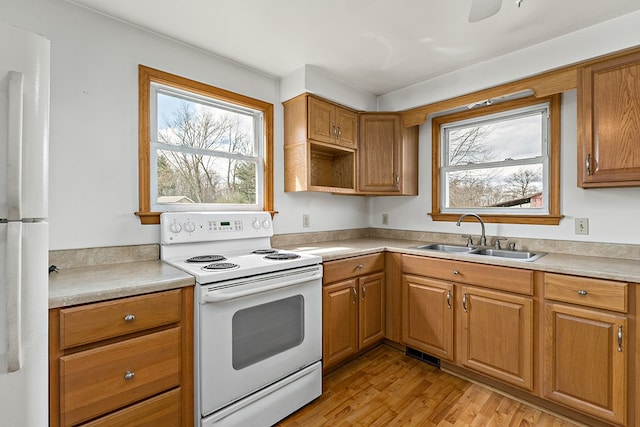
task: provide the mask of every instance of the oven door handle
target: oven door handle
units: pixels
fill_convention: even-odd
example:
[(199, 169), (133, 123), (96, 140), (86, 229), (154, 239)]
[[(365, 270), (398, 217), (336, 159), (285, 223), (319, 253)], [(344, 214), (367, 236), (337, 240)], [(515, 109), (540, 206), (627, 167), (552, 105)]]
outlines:
[(202, 296), (202, 301), (205, 303), (216, 303), (264, 292), (283, 288), (297, 285), (303, 283), (322, 278), (322, 273), (320, 273), (302, 277), (287, 281), (280, 282), (269, 285), (261, 286), (257, 288), (246, 289), (235, 291), (229, 289), (222, 289), (209, 291)]

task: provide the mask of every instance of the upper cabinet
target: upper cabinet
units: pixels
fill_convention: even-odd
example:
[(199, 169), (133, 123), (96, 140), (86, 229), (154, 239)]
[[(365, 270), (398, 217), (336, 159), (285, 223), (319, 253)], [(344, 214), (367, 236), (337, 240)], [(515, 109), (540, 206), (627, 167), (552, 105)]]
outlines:
[(402, 127), (400, 114), (394, 113), (361, 113), (359, 119), (358, 172), (358, 192), (368, 194), (393, 195), (418, 195), (418, 125), (406, 128)]
[(640, 186), (640, 53), (633, 53), (589, 64), (579, 69), (578, 78), (578, 137), (579, 143), (578, 168), (578, 185), (582, 187), (609, 187)]
[(284, 103), (284, 123), (285, 191), (315, 191), (352, 194), (356, 192), (356, 155), (357, 133), (357, 113), (353, 111), (307, 94), (303, 94)]
[(306, 96), (308, 109), (308, 135), (309, 139), (338, 145), (353, 149), (357, 148), (357, 113), (353, 111), (321, 99), (308, 95)]

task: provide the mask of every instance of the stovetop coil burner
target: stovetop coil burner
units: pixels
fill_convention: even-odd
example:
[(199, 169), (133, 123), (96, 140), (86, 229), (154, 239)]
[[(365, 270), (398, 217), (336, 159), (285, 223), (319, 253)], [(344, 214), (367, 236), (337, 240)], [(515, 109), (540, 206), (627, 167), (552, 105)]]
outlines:
[(217, 262), (215, 263), (211, 263), (201, 268), (204, 270), (212, 271), (221, 270), (226, 270), (239, 268), (239, 265), (234, 263), (226, 262), (227, 263), (221, 262)]
[(227, 259), (224, 256), (220, 255), (203, 255), (199, 256), (195, 256), (187, 259), (186, 262), (189, 263), (209, 263), (223, 261)]
[(252, 251), (252, 254), (270, 254), (277, 253), (277, 250), (275, 249), (260, 249)]
[(270, 254), (265, 256), (264, 258), (266, 259), (273, 260), (286, 260), (295, 259), (300, 257), (300, 255), (295, 253), (273, 253), (275, 254)]

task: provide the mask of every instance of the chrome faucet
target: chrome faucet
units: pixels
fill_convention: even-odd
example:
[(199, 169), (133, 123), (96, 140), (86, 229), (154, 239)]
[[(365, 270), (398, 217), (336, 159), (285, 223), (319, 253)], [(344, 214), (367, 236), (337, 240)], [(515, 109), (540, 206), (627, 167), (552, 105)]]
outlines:
[(473, 213), (469, 213), (461, 215), (456, 224), (459, 227), (461, 223), (464, 218), (468, 216), (471, 216), (477, 219), (480, 223), (482, 230), (480, 244), (482, 246), (486, 246), (485, 226), (484, 222), (479, 215)]

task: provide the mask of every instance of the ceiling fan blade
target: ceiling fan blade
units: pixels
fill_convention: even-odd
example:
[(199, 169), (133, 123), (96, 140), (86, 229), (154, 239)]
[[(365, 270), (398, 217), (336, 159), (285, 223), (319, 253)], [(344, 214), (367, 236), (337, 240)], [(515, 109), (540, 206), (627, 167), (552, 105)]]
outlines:
[(502, 4), (502, 0), (472, 0), (469, 18), (470, 23), (476, 22), (487, 18), (497, 13), (500, 9)]

